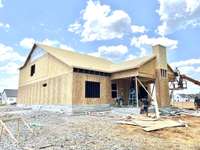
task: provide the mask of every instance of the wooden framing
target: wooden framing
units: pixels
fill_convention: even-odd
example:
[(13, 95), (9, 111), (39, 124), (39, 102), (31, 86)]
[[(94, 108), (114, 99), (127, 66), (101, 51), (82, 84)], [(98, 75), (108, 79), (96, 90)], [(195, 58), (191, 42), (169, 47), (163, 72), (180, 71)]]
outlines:
[[(113, 80), (124, 81), (128, 78), (133, 78), (137, 81), (138, 76), (143, 81), (150, 83), (154, 82), (156, 80), (155, 88), (158, 93), (162, 93), (161, 96), (157, 93), (158, 105), (160, 106), (169, 104), (167, 99), (169, 94), (167, 85), (169, 80), (173, 79), (173, 71), (167, 63), (166, 56), (166, 49), (162, 46), (158, 45), (153, 48), (153, 55), (119, 64), (114, 64), (107, 60), (103, 59), (76, 53), (74, 52), (66, 51), (51, 47), (42, 45), (34, 45), (25, 63), (20, 69), (19, 88), (18, 92), (17, 103), (21, 104), (36, 105), (85, 105), (108, 104), (112, 104), (111, 91), (111, 83)], [(100, 98), (85, 98), (85, 81), (99, 81), (101, 94)], [(29, 61), (34, 50), (38, 48), (38, 47), (42, 49), (47, 53), (33, 62)], [(167, 78), (164, 80), (160, 78), (159, 69), (163, 69), (167, 70)], [(30, 77), (30, 67), (35, 63), (35, 74)], [(120, 83), (124, 89), (127, 95), (129, 84)], [(137, 107), (139, 107), (138, 101), (138, 94), (137, 97)], [(162, 101), (160, 97), (164, 97)], [(138, 86), (136, 82), (136, 87)]]
[[(21, 121), (24, 125), (25, 126), (26, 126), (31, 133), (34, 133), (30, 126), (28, 125), (24, 118), (20, 117), (16, 117), (18, 118), (12, 118), (0, 119), (1, 130), (0, 135), (0, 140), (1, 140), (3, 133), (4, 129), (5, 130), (9, 137), (12, 139), (13, 143), (18, 144), (19, 142), (20, 130), (19, 126)], [(6, 122), (10, 122), (11, 121), (17, 121), (17, 138), (16, 138), (8, 127), (7, 128)]]
[(158, 104), (156, 99), (153, 99), (152, 95), (151, 95), (147, 89), (145, 87), (141, 81), (137, 78), (137, 80), (147, 93), (153, 101), (155, 106), (156, 118), (158, 119), (160, 117), (159, 113)]

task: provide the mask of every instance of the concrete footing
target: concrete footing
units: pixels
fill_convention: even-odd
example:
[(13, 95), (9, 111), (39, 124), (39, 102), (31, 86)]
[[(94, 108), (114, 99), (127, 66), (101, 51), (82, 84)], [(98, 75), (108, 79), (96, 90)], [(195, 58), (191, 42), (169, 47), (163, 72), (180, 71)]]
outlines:
[(136, 114), (136, 115), (140, 114), (140, 108), (132, 107), (124, 107), (120, 108), (116, 107), (112, 107), (112, 113), (114, 114), (123, 115), (121, 114), (126, 115), (132, 115)]
[(80, 114), (90, 112), (106, 111), (110, 111), (111, 109), (111, 108), (110, 104), (106, 104), (90, 105), (25, 105), (19, 104), (16, 106), (21, 107), (26, 108), (26, 107), (36, 111), (42, 110), (44, 111), (61, 112), (71, 115), (69, 114)]

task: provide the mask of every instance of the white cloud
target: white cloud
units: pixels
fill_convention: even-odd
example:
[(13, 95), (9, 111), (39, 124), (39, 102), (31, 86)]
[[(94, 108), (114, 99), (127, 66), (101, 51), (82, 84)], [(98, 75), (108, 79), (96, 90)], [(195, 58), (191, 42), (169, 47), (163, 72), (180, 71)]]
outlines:
[(19, 66), (23, 61), (24, 63), (25, 57), (20, 54), (15, 50), (11, 47), (0, 43), (0, 72), (1, 76), (0, 81), (0, 90), (2, 90), (6, 88), (17, 88), (18, 82), (18, 70)]
[(0, 8), (4, 8), (2, 7), (4, 6), (2, 0), (0, 0)]
[(132, 60), (136, 58), (137, 58), (137, 56), (132, 54), (129, 54), (125, 60), (126, 61)]
[(131, 28), (133, 33), (143, 33), (147, 31), (147, 28), (146, 30), (145, 26), (132, 25)]
[(0, 22), (0, 27), (6, 29), (7, 31), (10, 27), (11, 26), (7, 23)]
[(9, 76), (2, 78), (0, 78), (0, 90), (2, 93), (3, 89), (17, 89), (18, 87), (18, 82), (19, 78), (18, 80), (18, 74), (16, 75)]
[(44, 39), (43, 41), (39, 42), (40, 43), (45, 44), (43, 45), (56, 46), (60, 44), (60, 42), (56, 40), (55, 40)]
[(20, 66), (18, 63), (14, 62), (8, 62), (6, 65), (0, 66), (0, 72), (4, 72), (4, 73), (13, 75), (14, 73), (16, 75), (18, 73), (18, 69)]
[(189, 66), (196, 65), (200, 65), (200, 58), (196, 58), (198, 59), (191, 59), (180, 61), (174, 62), (170, 64), (174, 67), (178, 67)]
[(128, 54), (128, 50), (127, 46), (123, 45), (116, 45), (114, 46), (103, 46), (99, 47), (97, 51), (92, 53), (90, 53), (88, 54), (94, 56), (98, 57), (102, 57), (106, 58), (110, 60), (117, 60), (124, 56), (127, 52)]
[(12, 47), (8, 46), (5, 45), (0, 43), (0, 62), (9, 61), (22, 61), (20, 62), (24, 61), (25, 57), (16, 52)]
[[(95, 1), (89, 0), (85, 9), (81, 11), (81, 21), (77, 21), (69, 26), (68, 31), (73, 32), (80, 35), (82, 41), (106, 40), (118, 38), (118, 39), (123, 38), (125, 34), (131, 33), (131, 29), (132, 23), (131, 19), (127, 13), (122, 10), (116, 10), (112, 11), (109, 5), (102, 5), (99, 1)], [(137, 26), (137, 30), (135, 25), (134, 27), (133, 25), (134, 32), (140, 32), (144, 29), (143, 25), (142, 27)]]
[(68, 29), (69, 32), (73, 32), (77, 34), (81, 33), (80, 27), (81, 29), (81, 24), (77, 22), (75, 22), (75, 23), (70, 25)]
[(133, 37), (131, 41), (131, 44), (130, 45), (140, 49), (140, 54), (137, 55), (137, 57), (142, 57), (147, 55), (147, 50), (146, 52), (145, 46), (153, 46), (159, 44), (164, 46), (170, 49), (174, 49), (177, 48), (178, 42), (179, 41), (174, 40), (164, 37), (160, 37), (156, 38), (152, 37), (153, 38), (148, 37), (148, 35), (142, 35), (138, 37)]
[(57, 47), (68, 50), (73, 51), (75, 50), (71, 47), (67, 45), (62, 43), (59, 41), (55, 40), (45, 39), (41, 41), (36, 41), (35, 39), (31, 38), (23, 38), (25, 39), (21, 40), (19, 44), (24, 48), (25, 48), (29, 49), (33, 47), (34, 43), (40, 43), (45, 45)]
[(185, 29), (188, 27), (195, 27), (200, 26), (200, 0), (158, 0), (160, 6), (157, 12), (159, 14), (161, 22), (161, 25), (158, 26), (157, 31), (159, 34), (163, 36), (171, 33), (177, 30), (184, 29)]
[(31, 38), (24, 38), (24, 39), (20, 41), (20, 47), (21, 45), (24, 49), (25, 48), (29, 49), (33, 47), (34, 43), (36, 43), (35, 39)]
[(148, 37), (148, 35), (142, 35), (138, 37), (133, 37), (131, 41), (131, 45), (137, 47), (137, 48), (141, 48), (142, 46), (147, 45), (153, 46), (159, 44), (160, 44), (170, 49), (176, 49), (178, 44), (178, 41), (174, 40), (164, 37), (152, 38)]

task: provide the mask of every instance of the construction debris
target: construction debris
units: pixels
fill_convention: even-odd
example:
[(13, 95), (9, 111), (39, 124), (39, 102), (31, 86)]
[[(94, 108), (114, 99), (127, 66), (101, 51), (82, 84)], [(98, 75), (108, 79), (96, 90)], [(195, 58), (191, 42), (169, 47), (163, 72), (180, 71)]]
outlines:
[(153, 131), (165, 128), (176, 127), (186, 127), (186, 123), (179, 121), (181, 122), (179, 122), (172, 120), (168, 119), (150, 120), (147, 119), (147, 120), (134, 119), (130, 121), (118, 121), (116, 122), (120, 124), (124, 124), (138, 126), (142, 127), (144, 131)]
[[(23, 117), (9, 118), (7, 118), (3, 117), (5, 118), (0, 118), (1, 131), (0, 136), (0, 140), (1, 140), (4, 130), (6, 131), (15, 144), (17, 144), (20, 142), (18, 141), (20, 134), (20, 123), (21, 121), (24, 125), (25, 126), (28, 128), (31, 133), (33, 133), (33, 131), (27, 123)], [(17, 140), (15, 137), (12, 132), (8, 127), (6, 124), (6, 122), (10, 122), (14, 123), (14, 121), (17, 121)]]
[(165, 108), (160, 108), (159, 111), (160, 111), (160, 115), (165, 116), (172, 116), (181, 115), (183, 111), (184, 110), (174, 107), (163, 107)]
[[(169, 149), (198, 149), (195, 144), (200, 142), (200, 135), (195, 134), (199, 131), (199, 118), (186, 115), (180, 116), (172, 116), (162, 117), (159, 119), (147, 117), (143, 115), (129, 115), (125, 113), (113, 114), (112, 111), (108, 112), (94, 112), (82, 115), (68, 115), (61, 112), (40, 111), (28, 110), (25, 112), (20, 110), (16, 115), (6, 115), (7, 119), (12, 118), (17, 118), (20, 116), (26, 119), (27, 124), (34, 129), (34, 135), (30, 133), (27, 127), (23, 123), (20, 123), (20, 140), (17, 139), (16, 128), (17, 130), (17, 121), (12, 121), (6, 122), (6, 125), (12, 133), (13, 135), (19, 142), (16, 146), (9, 136), (3, 136), (0, 142), (0, 149), (4, 150), (37, 150), (56, 149), (54, 150), (74, 149), (78, 150), (85, 149), (94, 149), (98, 150), (102, 149), (117, 150), (145, 149), (146, 145), (148, 145), (148, 149), (160, 149), (160, 145), (162, 144), (162, 149), (166, 150)], [(131, 125), (121, 124), (116, 124), (116, 121), (123, 121), (127, 123), (132, 123)], [(177, 128), (176, 126), (185, 126), (187, 121), (190, 125), (187, 129), (186, 127)], [(16, 107), (12, 110), (16, 112)], [(5, 115), (8, 112), (4, 111)], [(12, 111), (10, 107), (9, 112)]]

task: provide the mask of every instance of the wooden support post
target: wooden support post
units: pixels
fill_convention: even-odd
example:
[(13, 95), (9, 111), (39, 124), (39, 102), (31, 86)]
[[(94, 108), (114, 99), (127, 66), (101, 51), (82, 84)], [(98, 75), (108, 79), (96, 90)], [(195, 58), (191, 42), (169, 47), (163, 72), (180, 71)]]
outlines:
[(138, 93), (138, 89), (137, 76), (135, 78), (135, 84), (136, 96), (137, 108), (139, 108), (139, 104)]
[(154, 88), (155, 88), (155, 84), (154, 82), (153, 87), (151, 92), (151, 96), (153, 96)]
[(17, 139), (19, 142), (19, 122), (20, 120), (18, 118), (17, 123)]
[(156, 116), (157, 120), (160, 116), (159, 113), (158, 105), (156, 100), (154, 100), (152, 96), (149, 92), (145, 87), (142, 82), (138, 79), (137, 79), (140, 84), (144, 89), (150, 97), (154, 102), (155, 108)]
[(3, 129), (4, 129), (2, 125), (1, 130), (0, 136), (0, 140), (1, 142), (1, 138), (3, 133)]
[(18, 143), (17, 139), (15, 138), (11, 131), (10, 131), (2, 120), (0, 120), (0, 123), (9, 135), (13, 140), (15, 143)]

